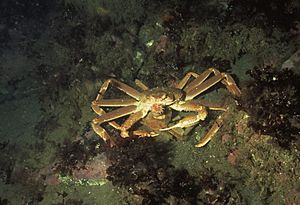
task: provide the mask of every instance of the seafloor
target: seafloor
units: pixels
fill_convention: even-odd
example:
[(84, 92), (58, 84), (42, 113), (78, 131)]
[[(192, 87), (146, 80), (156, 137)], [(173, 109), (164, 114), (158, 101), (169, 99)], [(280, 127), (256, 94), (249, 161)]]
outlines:
[[(255, 205), (266, 204), (293, 205), (300, 204), (300, 89), (299, 85), (300, 65), (300, 3), (296, 0), (154, 0), (150, 1), (140, 0), (0, 0), (0, 205), (71, 205), (180, 204), (230, 204)], [(91, 108), (91, 102), (95, 99), (102, 84), (107, 78), (115, 78), (141, 91), (134, 83), (137, 78), (150, 87), (173, 87), (190, 71), (200, 74), (211, 67), (230, 74), (242, 92), (241, 96), (232, 96), (221, 81), (195, 98), (195, 102), (228, 108), (222, 126), (208, 144), (200, 148), (194, 146), (209, 129), (222, 111), (208, 110), (208, 116), (180, 139), (176, 139), (162, 131), (158, 137), (121, 139), (120, 132), (107, 124), (102, 124), (117, 145), (111, 147), (97, 136), (91, 127), (91, 121), (98, 116)], [(110, 87), (104, 98), (131, 98), (126, 94)], [(139, 121), (129, 130), (150, 130)], [(176, 119), (196, 112), (173, 112), (172, 116)], [(124, 117), (115, 121), (122, 124)], [(114, 108), (104, 109), (110, 113)]]

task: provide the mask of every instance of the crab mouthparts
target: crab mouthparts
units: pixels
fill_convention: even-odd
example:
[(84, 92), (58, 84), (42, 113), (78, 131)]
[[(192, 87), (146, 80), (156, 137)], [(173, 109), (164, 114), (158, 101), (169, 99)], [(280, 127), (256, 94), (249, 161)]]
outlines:
[(151, 108), (151, 110), (152, 112), (162, 114), (164, 110), (163, 106), (159, 104), (153, 104)]

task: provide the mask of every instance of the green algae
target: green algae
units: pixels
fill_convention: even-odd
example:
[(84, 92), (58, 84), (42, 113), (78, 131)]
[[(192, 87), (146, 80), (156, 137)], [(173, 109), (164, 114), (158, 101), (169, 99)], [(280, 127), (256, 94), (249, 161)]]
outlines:
[(73, 177), (65, 175), (66, 176), (60, 175), (59, 174), (58, 179), (61, 183), (67, 184), (69, 186), (101, 186), (105, 185), (108, 181), (109, 180), (103, 179), (74, 179)]
[[(95, 97), (103, 81), (108, 77), (115, 76), (119, 79), (123, 78), (127, 83), (132, 84), (136, 76), (146, 81), (150, 87), (166, 85), (158, 71), (154, 52), (157, 40), (164, 32), (160, 18), (165, 10), (172, 9), (166, 4), (156, 11), (151, 10), (154, 6), (145, 7), (145, 1), (78, 1), (65, 0), (68, 5), (73, 5), (83, 16), (87, 15), (90, 24), (96, 24), (91, 18), (110, 18), (114, 24), (128, 29), (107, 29), (96, 35), (93, 31), (87, 29), (82, 49), (86, 52), (95, 56), (95, 60), (85, 64), (85, 59), (83, 53), (83, 63), (73, 62), (68, 46), (55, 42), (49, 46), (47, 31), (45, 31), (40, 40), (31, 42), (31, 49), (38, 53), (43, 53), (42, 57), (37, 57), (29, 66), (38, 65), (42, 62), (58, 68), (54, 72), (70, 73), (71, 79), (70, 86), (54, 88), (44, 80), (49, 89), (40, 95), (41, 105), (43, 109), (43, 115), (39, 132), (35, 133), (33, 127), (38, 124), (27, 114), (24, 121), (6, 129), (11, 135), (6, 135), (15, 143), (19, 143), (18, 148), (23, 148), (9, 155), (13, 158), (17, 158), (16, 163), (21, 166), (35, 170), (50, 164), (57, 158), (56, 148), (66, 139), (77, 139), (89, 123), (96, 115), (90, 110), (90, 103)], [(204, 134), (219, 113), (210, 112), (205, 125), (196, 127), (192, 132), (181, 141), (172, 141), (174, 148), (172, 162), (176, 168), (185, 168), (194, 176), (200, 177), (209, 171), (225, 183), (234, 185), (231, 191), (232, 197), (228, 204), (285, 204), (299, 201), (299, 150), (293, 146), (290, 150), (282, 149), (273, 142), (271, 137), (257, 134), (247, 126), (247, 115), (243, 112), (232, 109), (229, 119), (210, 142), (204, 148), (198, 149), (193, 146)], [(247, 80), (246, 71), (256, 65), (265, 64), (275, 64), (279, 65), (295, 50), (295, 46), (286, 41), (288, 34), (275, 29), (271, 36), (262, 27), (250, 27), (241, 23), (220, 26), (213, 20), (205, 22), (191, 20), (182, 30), (179, 41), (171, 41), (163, 57), (166, 62), (171, 64), (175, 62), (173, 57), (178, 45), (181, 46), (179, 59), (185, 64), (197, 64), (202, 61), (204, 57), (211, 56), (215, 59), (227, 59), (231, 64), (232, 68), (230, 72), (235, 73), (241, 84)], [(64, 183), (57, 185), (48, 185), (43, 192), (43, 200), (37, 204), (62, 203), (63, 197), (57, 193), (67, 192), (70, 199), (82, 199), (87, 204), (122, 204), (125, 198), (131, 197), (127, 191), (114, 187), (111, 183), (82, 181), (76, 184), (71, 178)], [(1, 197), (8, 198), (12, 203), (21, 204), (22, 200), (21, 196), (15, 197), (15, 193), (26, 196), (27, 202), (32, 195), (29, 190), (34, 189), (35, 183), (30, 183), (25, 186), (18, 184), (6, 184), (1, 182)], [(208, 94), (205, 100), (212, 102), (222, 102), (227, 94), (226, 90), (219, 89)], [(165, 71), (168, 75), (175, 75), (176, 79), (181, 79), (186, 70), (180, 67), (178, 72), (171, 68)], [(17, 103), (9, 105), (17, 107), (13, 116), (19, 116), (22, 108), (21, 104), (27, 104), (26, 100), (17, 99)], [(235, 165), (228, 162), (228, 156), (233, 150), (236, 155)], [(222, 143), (222, 137), (226, 133), (232, 137), (226, 142)], [(16, 127), (21, 130), (28, 128), (22, 135), (16, 134)], [(77, 23), (64, 22), (69, 28), (73, 28)], [(201, 72), (206, 68), (195, 66), (194, 71)], [(41, 114), (28, 106), (29, 112)], [(55, 121), (48, 120), (54, 114)], [(14, 64), (19, 57), (13, 56)], [(136, 23), (145, 21), (140, 27)], [(52, 70), (48, 70), (49, 75), (53, 75)], [(67, 63), (69, 69), (63, 69)], [(153, 46), (146, 46), (150, 41)], [(154, 77), (147, 81), (150, 75)], [(32, 106), (37, 105), (35, 100)], [(17, 117), (10, 121), (16, 121)]]
[[(66, 185), (52, 186), (48, 186), (45, 190), (47, 194), (43, 200), (43, 201), (38, 204), (45, 205), (56, 203), (60, 203), (69, 199), (82, 199), (83, 204), (91, 204), (108, 205), (123, 204), (124, 200), (128, 195), (124, 190), (115, 188), (109, 183), (106, 184), (101, 186), (102, 187), (96, 186), (72, 186)], [(68, 194), (65, 198), (57, 193), (64, 193), (64, 192)]]

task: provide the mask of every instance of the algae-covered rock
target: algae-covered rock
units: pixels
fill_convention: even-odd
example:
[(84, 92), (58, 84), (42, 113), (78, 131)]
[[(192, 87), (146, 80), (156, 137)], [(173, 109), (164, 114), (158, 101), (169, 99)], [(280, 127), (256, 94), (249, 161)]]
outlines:
[(78, 11), (85, 12), (89, 17), (102, 16), (108, 16), (115, 25), (118, 25), (122, 23), (129, 24), (134, 24), (142, 21), (146, 14), (146, 9), (147, 1), (141, 0), (125, 0), (127, 1), (119, 0), (89, 0), (85, 1), (79, 0), (64, 0), (65, 4), (71, 6), (75, 7)]

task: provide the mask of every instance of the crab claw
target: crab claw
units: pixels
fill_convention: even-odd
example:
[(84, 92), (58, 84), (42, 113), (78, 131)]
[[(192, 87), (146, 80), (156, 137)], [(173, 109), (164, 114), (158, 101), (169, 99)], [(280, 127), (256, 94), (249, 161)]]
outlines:
[(200, 115), (190, 115), (192, 116), (187, 116), (182, 119), (177, 123), (169, 127), (163, 128), (159, 130), (161, 131), (165, 131), (170, 130), (174, 128), (183, 128), (190, 127), (196, 124), (201, 120), (203, 120), (203, 117)]

